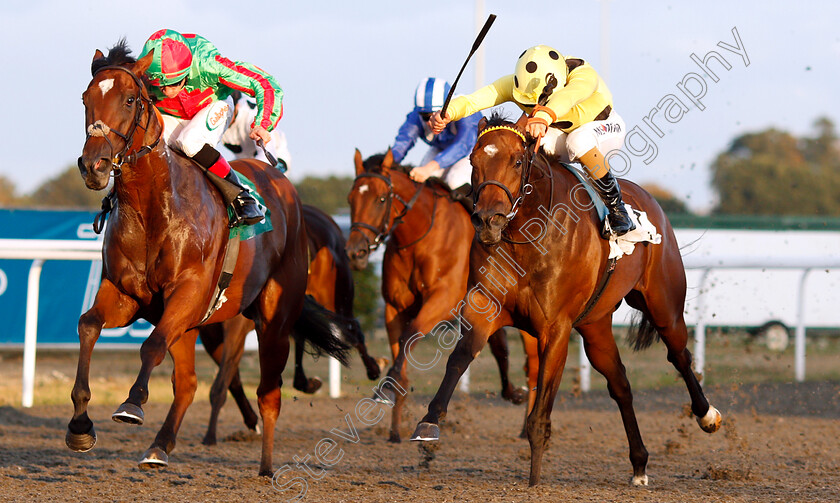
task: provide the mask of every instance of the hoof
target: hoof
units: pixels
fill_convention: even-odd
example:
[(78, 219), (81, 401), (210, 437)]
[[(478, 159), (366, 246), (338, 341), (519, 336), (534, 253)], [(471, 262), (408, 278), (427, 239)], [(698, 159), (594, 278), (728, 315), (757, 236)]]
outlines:
[(154, 446), (146, 451), (143, 458), (138, 465), (141, 470), (148, 470), (164, 468), (168, 466), (168, 456), (165, 451)]
[(144, 415), (142, 410), (139, 406), (125, 401), (112, 415), (112, 419), (116, 422), (137, 425), (142, 425), (144, 421)]
[(68, 429), (65, 438), (66, 445), (72, 450), (76, 452), (86, 452), (92, 449), (96, 443), (97, 437), (94, 427), (91, 425), (90, 429), (87, 433), (77, 434), (73, 433)]
[(387, 384), (382, 386), (378, 392), (374, 394), (373, 399), (375, 402), (379, 403), (393, 407), (396, 401), (396, 391)]
[(374, 380), (378, 379), (381, 374), (382, 370), (376, 360), (371, 357), (369, 357), (363, 361), (366, 369), (368, 380)]
[(317, 391), (322, 387), (322, 382), (318, 377), (308, 378), (305, 382), (296, 381), (298, 382), (293, 383), (293, 387), (297, 390), (307, 394), (313, 394)]
[(698, 424), (702, 430), (708, 433), (714, 433), (721, 427), (722, 417), (718, 410), (710, 405), (708, 411), (705, 416), (696, 418)]
[(502, 391), (502, 397), (506, 400), (516, 405), (518, 405), (524, 402), (528, 395), (528, 391), (527, 387), (515, 388), (511, 386)]
[(630, 480), (632, 486), (648, 486), (648, 479), (647, 475), (642, 475), (640, 476), (636, 476), (632, 477), (631, 482)]
[(420, 422), (416, 428), (410, 440), (413, 441), (438, 441), (440, 436), (440, 430), (439, 425), (426, 422)]
[(395, 433), (393, 432), (389, 434), (389, 437), (388, 442), (397, 444), (401, 443), (401, 438), (399, 434), (400, 433)]
[(206, 446), (215, 446), (217, 443), (216, 437), (205, 436), (202, 441), (202, 444)]

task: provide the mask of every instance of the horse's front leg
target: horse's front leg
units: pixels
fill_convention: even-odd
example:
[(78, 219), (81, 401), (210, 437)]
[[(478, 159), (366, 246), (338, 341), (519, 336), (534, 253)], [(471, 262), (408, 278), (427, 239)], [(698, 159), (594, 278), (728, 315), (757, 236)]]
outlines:
[(168, 454), (174, 449), (176, 442), (176, 437), (186, 411), (193, 400), (197, 384), (195, 369), (195, 348), (198, 330), (194, 329), (185, 333), (174, 341), (169, 349), (174, 365), (172, 376), (174, 399), (167, 416), (155, 439), (139, 463), (141, 469), (161, 467), (168, 465)]
[(539, 370), (535, 402), (526, 422), (527, 433), (531, 449), (531, 461), (529, 485), (533, 486), (540, 482), (541, 467), (542, 457), (548, 445), (551, 433), (551, 425), (550, 416), (566, 362), (568, 351), (568, 344), (572, 325), (567, 317), (540, 331), (538, 338), (539, 346)]
[[(113, 421), (139, 425), (143, 424), (144, 418), (142, 406), (148, 400), (148, 383), (152, 372), (163, 360), (169, 347), (177, 340), (183, 336), (189, 327), (199, 316), (193, 308), (196, 304), (195, 299), (204, 298), (200, 293), (201, 289), (193, 286), (182, 285), (166, 300), (163, 315), (153, 331), (143, 343), (140, 350), (141, 362), (141, 368), (125, 402), (119, 406), (112, 416)], [(197, 338), (197, 332), (192, 339)]]
[(83, 452), (90, 450), (96, 442), (96, 433), (92, 422), (87, 413), (87, 405), (91, 397), (89, 382), (90, 363), (93, 348), (103, 328), (125, 326), (131, 322), (138, 310), (138, 304), (131, 298), (123, 294), (108, 279), (103, 279), (92, 307), (80, 317), (78, 327), (80, 349), (76, 377), (71, 396), (74, 406), (74, 414), (68, 425), (65, 441), (67, 446), (74, 451)]
[(440, 432), (439, 423), (445, 417), (449, 402), (459, 380), (470, 364), (487, 342), (489, 336), (505, 325), (510, 323), (510, 318), (508, 312), (496, 313), (484, 311), (479, 313), (471, 306), (475, 305), (479, 308), (490, 305), (491, 299), (479, 299), (471, 298), (469, 303), (464, 306), (461, 324), (461, 337), (448, 359), (444, 378), (437, 392), (428, 407), (428, 411), (416, 428), (411, 441), (434, 441), (439, 440)]

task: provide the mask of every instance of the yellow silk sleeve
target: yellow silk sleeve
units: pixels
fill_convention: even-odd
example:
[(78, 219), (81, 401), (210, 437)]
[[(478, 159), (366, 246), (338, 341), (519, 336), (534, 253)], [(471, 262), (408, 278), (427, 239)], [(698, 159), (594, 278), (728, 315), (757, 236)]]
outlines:
[(452, 99), (447, 110), (447, 114), (452, 121), (461, 119), (479, 111), (496, 106), (509, 101), (513, 101), (512, 94), (514, 74), (510, 74), (497, 80), (491, 84), (481, 88), (470, 94), (457, 97)]

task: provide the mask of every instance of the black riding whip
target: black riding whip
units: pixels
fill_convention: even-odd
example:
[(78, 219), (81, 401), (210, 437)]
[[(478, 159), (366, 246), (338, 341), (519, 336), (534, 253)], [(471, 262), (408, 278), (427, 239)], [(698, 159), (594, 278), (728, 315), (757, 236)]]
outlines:
[(450, 90), (445, 100), (440, 112), (441, 118), (445, 118), (448, 105), (460, 78), (471, 57), (477, 50), (488, 32), (496, 17), (497, 16), (491, 13), (475, 40), (471, 50), (457, 76), (450, 88)]
[(257, 145), (261, 147), (269, 163), (273, 167), (277, 167), (277, 161), (271, 153), (267, 149), (262, 139), (257, 139)]

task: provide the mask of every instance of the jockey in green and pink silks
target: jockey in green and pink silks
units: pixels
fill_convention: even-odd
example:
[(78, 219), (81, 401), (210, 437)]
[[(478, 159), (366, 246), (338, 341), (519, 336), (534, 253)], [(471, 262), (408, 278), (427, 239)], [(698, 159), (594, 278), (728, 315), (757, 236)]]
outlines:
[(257, 223), (265, 217), (255, 200), (241, 184), (228, 163), (215, 147), (232, 121), (234, 106), (231, 93), (239, 91), (256, 99), (257, 111), (254, 121), (250, 126), (250, 138), (268, 143), (271, 139), (269, 132), (274, 129), (282, 115), (283, 91), (271, 76), (254, 65), (224, 58), (212, 43), (200, 36), (163, 29), (153, 33), (143, 47), (141, 58), (154, 50), (153, 60), (146, 74), (148, 85), (164, 120), (164, 138), (169, 146), (182, 152), (218, 178), (208, 175), (221, 192), (235, 215), (230, 225)]

